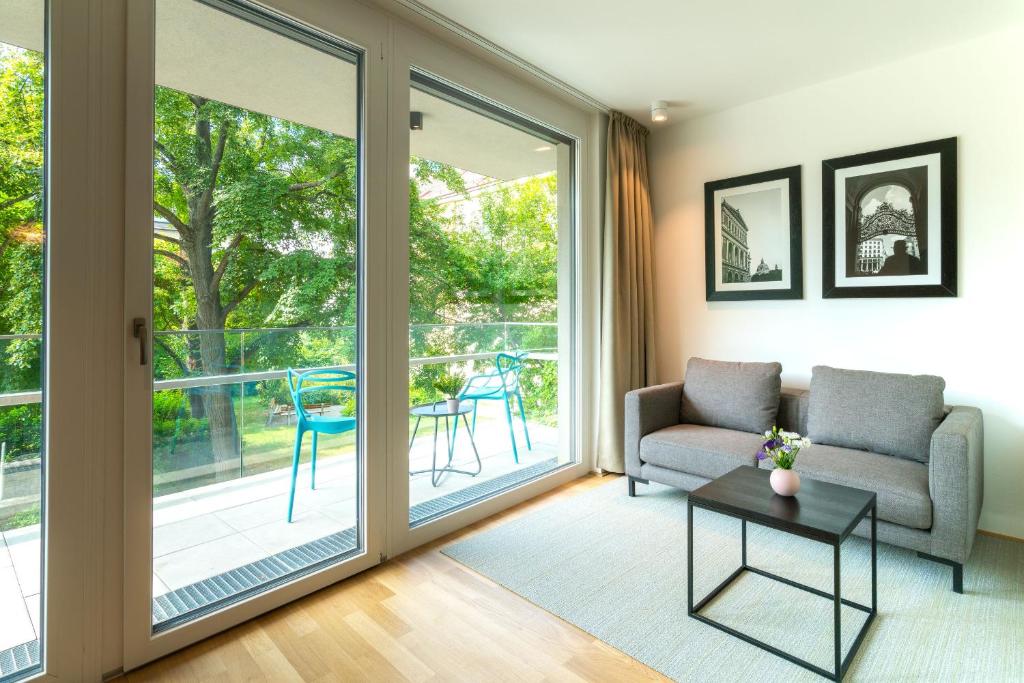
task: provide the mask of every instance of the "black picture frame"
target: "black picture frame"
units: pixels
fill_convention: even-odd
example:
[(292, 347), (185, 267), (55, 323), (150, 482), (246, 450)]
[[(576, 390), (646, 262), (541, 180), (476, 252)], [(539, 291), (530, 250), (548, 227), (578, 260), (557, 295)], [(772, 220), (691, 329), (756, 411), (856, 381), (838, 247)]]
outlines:
[[(942, 139), (831, 159), (822, 161), (822, 297), (830, 298), (957, 297), (957, 137)], [(929, 260), (930, 251), (936, 247), (935, 232), (932, 221), (939, 220), (937, 245), (940, 250), (939, 258), (930, 260), (938, 263), (938, 281), (930, 284), (911, 283), (904, 285), (868, 285), (871, 275), (882, 275), (887, 259), (876, 273), (862, 273), (860, 245), (866, 240), (859, 224), (866, 219), (860, 217), (861, 201), (869, 191), (892, 185), (905, 187), (912, 200), (913, 210), (909, 215), (915, 223), (914, 236), (918, 272), (892, 273), (899, 276), (913, 276), (918, 281), (931, 267)], [(840, 201), (835, 177), (838, 171), (915, 158), (938, 154), (939, 209), (935, 217), (929, 207), (928, 195), (937, 185), (928, 181), (928, 173), (934, 172), (934, 167), (913, 166), (878, 172), (866, 171), (863, 175), (846, 177)], [(842, 281), (838, 283), (836, 250), (839, 230), (843, 230), (844, 251)], [(836, 207), (839, 200), (845, 207), (843, 225), (837, 225)], [(853, 285), (848, 282), (866, 274), (864, 286)], [(906, 254), (908, 241), (904, 241), (900, 255)], [(856, 251), (849, 246), (856, 241)]]
[[(718, 301), (785, 300), (803, 298), (803, 251), (801, 166), (797, 165), (778, 169), (739, 176), (705, 183), (705, 263), (706, 301)], [(788, 180), (788, 250), (790, 275), (789, 288), (748, 289), (743, 291), (723, 290), (719, 285), (726, 284), (718, 281), (716, 265), (716, 192), (751, 186), (778, 180)]]

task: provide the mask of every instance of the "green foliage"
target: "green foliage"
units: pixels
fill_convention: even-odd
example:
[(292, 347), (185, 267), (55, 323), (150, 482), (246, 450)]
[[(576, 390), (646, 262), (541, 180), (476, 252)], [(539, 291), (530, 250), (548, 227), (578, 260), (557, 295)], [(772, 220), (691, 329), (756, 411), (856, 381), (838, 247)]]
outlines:
[(0, 519), (0, 532), (9, 531), (20, 528), (33, 525), (40, 524), (41, 520), (41, 512), (40, 505), (37, 503), (28, 509), (17, 512), (6, 518)]
[[(0, 293), (0, 334), (39, 334), (42, 324), (42, 258), (44, 241), (42, 223), (43, 102), (44, 95), (43, 60), (40, 54), (9, 46), (0, 46)], [(41, 377), (40, 344), (34, 339), (0, 340), (0, 391), (22, 391), (38, 389)], [(8, 434), (3, 436), (9, 443), (16, 438)]]
[[(0, 293), (0, 334), (39, 334), (42, 324), (42, 279), (43, 231), (42, 227), (43, 61), (38, 53), (2, 45), (0, 49)], [(16, 392), (36, 390), (41, 386), (41, 344), (37, 338), (0, 340), (0, 392)], [(41, 446), (41, 407), (37, 404), (0, 408), (0, 440), (6, 443), (6, 460), (37, 456)]]
[(465, 379), (461, 374), (453, 373), (444, 373), (435, 379), (433, 383), (434, 388), (443, 396), (448, 399), (456, 399), (463, 386)]
[(35, 458), (40, 453), (42, 436), (41, 429), (41, 409), (40, 404), (25, 405), (4, 407), (0, 408), (0, 442), (6, 443), (5, 461), (9, 462), (22, 458)]
[[(358, 208), (357, 141), (303, 125), (159, 86), (155, 94), (154, 212), (172, 225), (154, 237), (154, 371), (157, 379), (247, 371), (346, 364), (356, 362)], [(484, 189), (467, 187), (467, 173), (443, 163), (415, 157), (409, 161), (409, 320), (416, 328), (410, 335), (411, 357), (491, 352), (512, 348), (555, 349), (557, 336), (551, 327), (508, 327), (483, 323), (556, 321), (557, 305), (557, 178), (554, 174), (489, 185)], [(42, 322), (43, 229), (42, 224), (43, 60), (40, 54), (14, 48), (0, 50), (0, 334), (39, 334)], [(162, 390), (154, 395), (154, 428), (160, 468), (184, 466), (181, 443), (210, 443), (210, 433), (223, 433), (225, 414), (211, 413), (207, 395)], [(35, 390), (41, 385), (40, 343), (36, 338), (0, 341), (0, 392)], [(531, 419), (557, 419), (557, 364), (530, 360), (523, 371), (523, 394)], [(0, 410), (0, 438), (8, 442), (8, 457), (37, 454), (42, 429), (38, 405)], [(410, 374), (410, 402), (436, 401), (438, 379), (455, 371), (443, 364), (415, 365)], [(292, 402), (282, 380), (246, 385), (246, 412)], [(322, 399), (353, 415), (354, 396), (344, 393)], [(464, 364), (464, 371), (490, 372), (493, 361)], [(468, 200), (477, 209), (469, 219), (457, 207)]]

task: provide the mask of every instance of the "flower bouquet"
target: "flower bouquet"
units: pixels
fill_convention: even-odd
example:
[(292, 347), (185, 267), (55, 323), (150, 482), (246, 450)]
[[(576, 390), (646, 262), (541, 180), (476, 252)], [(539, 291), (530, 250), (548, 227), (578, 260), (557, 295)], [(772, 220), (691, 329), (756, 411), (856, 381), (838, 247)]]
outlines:
[(777, 494), (784, 496), (793, 496), (798, 492), (800, 485), (800, 479), (798, 474), (792, 470), (797, 455), (801, 450), (811, 447), (811, 440), (793, 432), (782, 431), (775, 425), (771, 430), (764, 432), (765, 441), (757, 455), (758, 460), (771, 460), (775, 467), (770, 476), (770, 482), (773, 489)]

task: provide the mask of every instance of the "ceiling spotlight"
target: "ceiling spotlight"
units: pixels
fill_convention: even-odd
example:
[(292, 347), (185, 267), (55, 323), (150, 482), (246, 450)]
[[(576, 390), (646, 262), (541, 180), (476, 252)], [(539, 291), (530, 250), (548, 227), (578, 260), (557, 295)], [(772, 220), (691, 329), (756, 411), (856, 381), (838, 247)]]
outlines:
[(668, 104), (664, 101), (654, 101), (651, 105), (651, 118), (653, 122), (663, 122), (668, 120)]
[(423, 113), (419, 111), (410, 111), (410, 130), (423, 130)]

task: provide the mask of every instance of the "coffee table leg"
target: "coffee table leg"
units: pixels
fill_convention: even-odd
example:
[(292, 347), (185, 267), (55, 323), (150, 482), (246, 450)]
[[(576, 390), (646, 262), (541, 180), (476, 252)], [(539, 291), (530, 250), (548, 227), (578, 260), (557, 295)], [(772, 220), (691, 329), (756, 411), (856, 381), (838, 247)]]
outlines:
[(834, 642), (835, 681), (840, 681), (842, 678), (842, 656), (841, 633), (841, 565), (840, 544), (836, 543), (834, 547)]
[(693, 506), (688, 500), (687, 511), (687, 595), (688, 615), (692, 615), (694, 603), (693, 598)]
[(745, 519), (741, 521), (742, 552), (741, 559), (741, 564), (743, 567), (747, 567), (747, 524)]
[(871, 566), (872, 598), (871, 607), (873, 613), (877, 613), (877, 517), (877, 503), (872, 507), (871, 520)]

